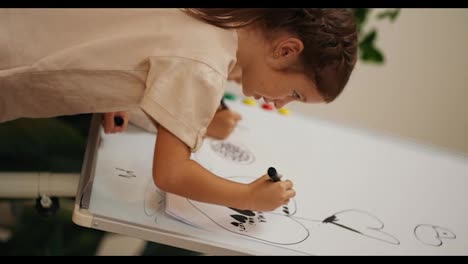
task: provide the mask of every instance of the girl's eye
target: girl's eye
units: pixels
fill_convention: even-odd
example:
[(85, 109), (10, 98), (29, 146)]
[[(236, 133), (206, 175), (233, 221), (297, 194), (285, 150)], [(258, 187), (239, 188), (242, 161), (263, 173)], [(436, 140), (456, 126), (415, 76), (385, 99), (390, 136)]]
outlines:
[(301, 96), (295, 91), (293, 93), (293, 97), (298, 100), (301, 100)]

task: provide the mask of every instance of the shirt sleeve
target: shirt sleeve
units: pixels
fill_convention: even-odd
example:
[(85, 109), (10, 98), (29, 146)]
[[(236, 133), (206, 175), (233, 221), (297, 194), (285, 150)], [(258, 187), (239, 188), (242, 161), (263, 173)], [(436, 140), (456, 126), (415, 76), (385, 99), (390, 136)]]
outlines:
[(159, 124), (169, 131), (185, 143), (194, 152), (200, 148), (203, 142), (203, 138), (210, 123), (218, 107), (223, 94), (226, 78), (207, 64), (191, 59), (179, 57), (152, 57), (149, 59), (150, 67), (146, 84), (146, 89), (140, 103), (140, 108), (144, 111)]

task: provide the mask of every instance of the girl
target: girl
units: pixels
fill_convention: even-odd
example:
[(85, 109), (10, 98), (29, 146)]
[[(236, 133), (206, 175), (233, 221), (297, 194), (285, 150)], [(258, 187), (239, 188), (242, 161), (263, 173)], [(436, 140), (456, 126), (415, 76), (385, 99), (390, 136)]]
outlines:
[(298, 8), (284, 9), (252, 9), (214, 8), (210, 9), (23, 9), (0, 9), (0, 122), (22, 117), (46, 117), (94, 112), (107, 113), (140, 109), (152, 120), (158, 131), (153, 161), (153, 175), (155, 183), (160, 189), (195, 200), (243, 209), (269, 211), (287, 203), (295, 194), (291, 181), (270, 182), (267, 174), (248, 184), (236, 183), (214, 175), (189, 158), (191, 153), (200, 147), (207, 130), (216, 113), (229, 72), (238, 69), (244, 95), (274, 103), (277, 109), (292, 101), (311, 103), (332, 102), (346, 85), (356, 61), (357, 45), (356, 28), (351, 10)]

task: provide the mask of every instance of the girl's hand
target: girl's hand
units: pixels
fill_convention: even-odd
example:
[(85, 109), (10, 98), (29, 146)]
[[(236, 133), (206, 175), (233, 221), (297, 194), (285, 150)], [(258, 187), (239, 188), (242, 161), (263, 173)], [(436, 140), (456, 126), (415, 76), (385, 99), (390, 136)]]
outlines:
[(250, 183), (248, 187), (249, 191), (247, 207), (248, 210), (259, 211), (272, 211), (281, 206), (289, 203), (289, 200), (295, 196), (296, 194), (292, 187), (293, 187), (292, 181), (288, 180), (275, 182), (271, 181), (269, 175), (265, 175)]
[(226, 109), (224, 110), (219, 110), (215, 115), (209, 126), (208, 126), (206, 135), (213, 138), (220, 139), (226, 139), (232, 132), (236, 126), (238, 121), (241, 120), (241, 116), (237, 113)]
[[(122, 132), (127, 128), (128, 124), (128, 113), (124, 111), (120, 111), (122, 112), (105, 113), (104, 112), (102, 126), (103, 124), (104, 131), (106, 134), (111, 133), (117, 133)], [(118, 123), (121, 122), (121, 124)]]

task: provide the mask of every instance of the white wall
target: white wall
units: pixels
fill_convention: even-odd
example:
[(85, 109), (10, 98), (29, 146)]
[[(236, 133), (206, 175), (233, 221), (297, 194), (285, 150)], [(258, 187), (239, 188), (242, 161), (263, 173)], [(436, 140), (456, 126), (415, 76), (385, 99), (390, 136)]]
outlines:
[(468, 9), (402, 9), (400, 15), (394, 23), (371, 19), (378, 30), (377, 44), (383, 51), (386, 57), (386, 62), (384, 66), (358, 64), (348, 86), (336, 101), (328, 105), (310, 105), (292, 104), (289, 108), (318, 117), (401, 136), (439, 147), (468, 154)]

